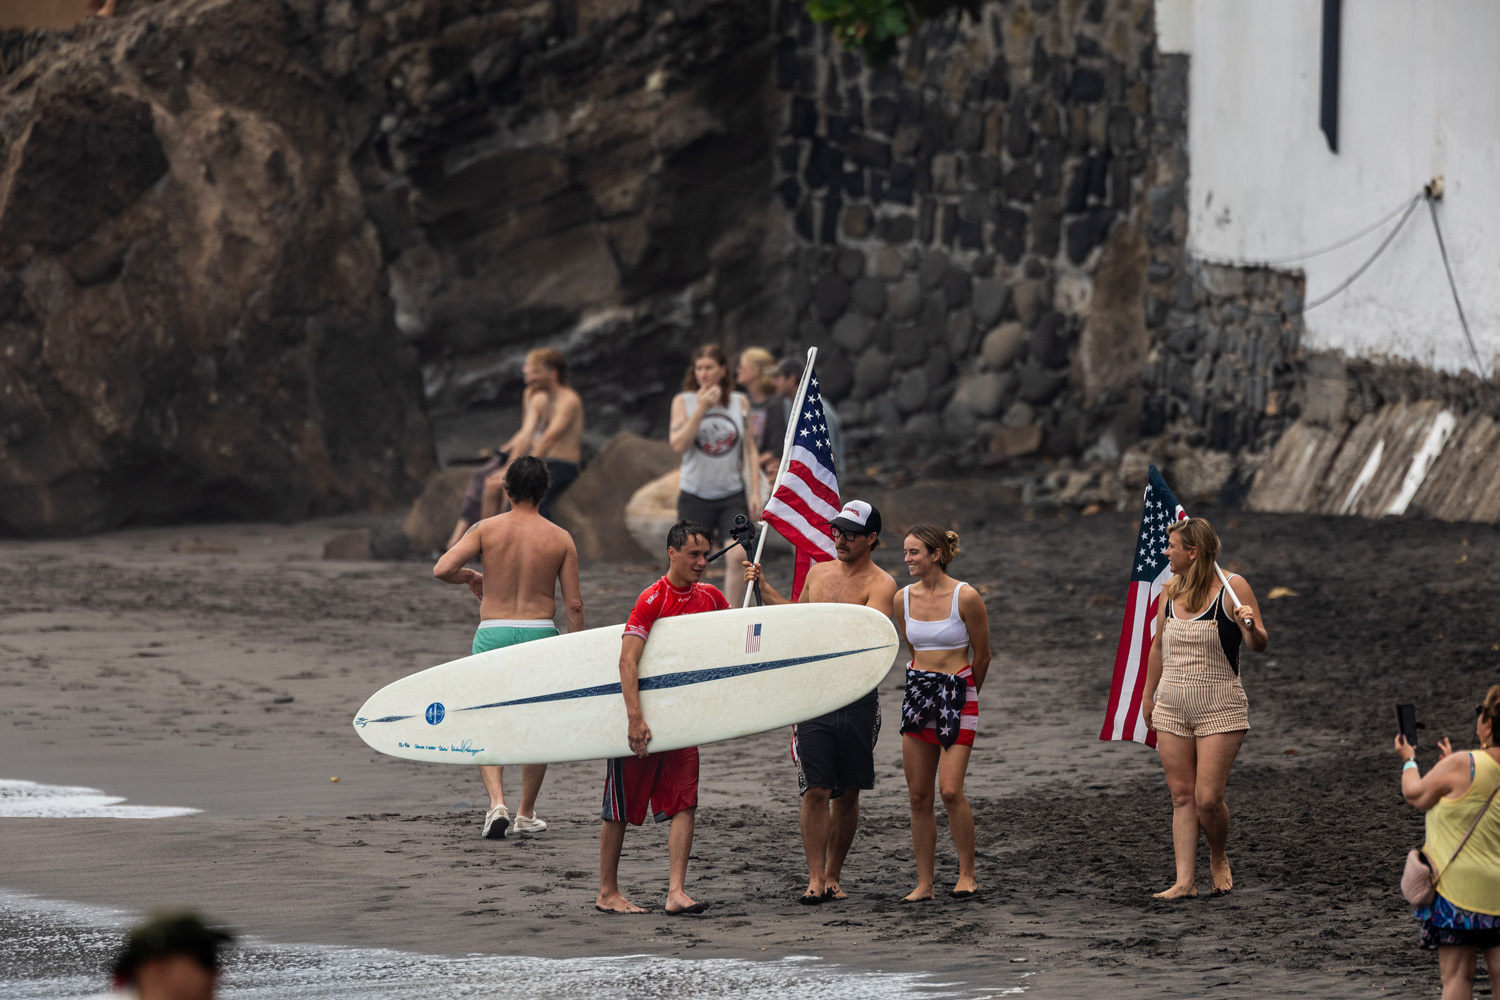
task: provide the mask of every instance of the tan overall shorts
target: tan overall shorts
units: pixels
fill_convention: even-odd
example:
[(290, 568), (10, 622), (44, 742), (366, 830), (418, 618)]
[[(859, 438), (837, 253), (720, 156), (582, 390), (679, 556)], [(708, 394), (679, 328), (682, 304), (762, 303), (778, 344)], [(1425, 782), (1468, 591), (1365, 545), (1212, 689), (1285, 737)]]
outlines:
[(1163, 622), (1162, 672), (1155, 698), (1152, 725), (1155, 730), (1187, 738), (1248, 730), (1248, 701), (1240, 679), (1225, 656), (1219, 633), (1218, 604), (1223, 598), (1222, 590), (1215, 602), (1215, 613), (1205, 618), (1186, 620), (1167, 615)]

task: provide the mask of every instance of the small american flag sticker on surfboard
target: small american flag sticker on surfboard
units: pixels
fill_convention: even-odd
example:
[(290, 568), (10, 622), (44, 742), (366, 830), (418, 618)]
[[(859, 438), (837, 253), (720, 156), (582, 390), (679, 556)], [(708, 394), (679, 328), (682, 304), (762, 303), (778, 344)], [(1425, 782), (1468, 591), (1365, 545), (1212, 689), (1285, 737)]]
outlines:
[(745, 653), (759, 653), (761, 644), (761, 623), (747, 626), (747, 634), (745, 648)]

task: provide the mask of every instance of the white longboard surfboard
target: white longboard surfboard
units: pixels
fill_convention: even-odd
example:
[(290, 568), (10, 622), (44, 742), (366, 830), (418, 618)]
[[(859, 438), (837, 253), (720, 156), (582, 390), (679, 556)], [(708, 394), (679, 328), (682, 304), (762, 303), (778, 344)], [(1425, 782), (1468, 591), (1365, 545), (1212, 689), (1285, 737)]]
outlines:
[[(859, 605), (795, 604), (704, 613), (662, 619), (652, 626), (639, 666), (641, 708), (653, 735), (649, 749), (662, 751), (731, 739), (805, 721), (848, 704), (874, 689), (889, 670), (897, 651), (898, 637), (886, 614)], [(501, 648), (429, 668), (385, 686), (364, 703), (353, 725), (369, 746), (389, 755), (420, 761), (473, 764), (551, 763), (628, 756), (627, 723), (618, 670), (623, 626), (616, 625)]]

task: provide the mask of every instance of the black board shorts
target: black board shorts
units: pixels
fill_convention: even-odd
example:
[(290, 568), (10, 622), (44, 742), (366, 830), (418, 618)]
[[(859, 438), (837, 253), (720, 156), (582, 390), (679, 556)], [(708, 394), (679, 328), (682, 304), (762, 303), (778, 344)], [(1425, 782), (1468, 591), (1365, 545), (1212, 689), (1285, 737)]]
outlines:
[(797, 725), (795, 735), (799, 793), (804, 793), (810, 788), (828, 788), (835, 799), (847, 788), (866, 790), (874, 788), (874, 750), (880, 731), (880, 712), (877, 692), (873, 690), (864, 697), (842, 708)]
[(749, 516), (745, 491), (741, 490), (729, 496), (714, 500), (710, 500), (685, 492), (678, 493), (677, 512), (679, 519), (694, 520), (710, 530), (710, 543), (715, 546), (728, 545), (736, 514)]

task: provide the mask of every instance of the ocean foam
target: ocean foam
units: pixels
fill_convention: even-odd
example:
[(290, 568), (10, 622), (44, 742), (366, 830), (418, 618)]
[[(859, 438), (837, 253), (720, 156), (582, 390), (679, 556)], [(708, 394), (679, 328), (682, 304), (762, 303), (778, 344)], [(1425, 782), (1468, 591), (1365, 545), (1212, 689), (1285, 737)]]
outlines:
[(114, 796), (94, 788), (44, 785), (30, 781), (0, 779), (0, 818), (76, 818), (155, 819), (183, 816), (201, 812), (197, 808), (121, 805), (126, 799), (122, 796)]
[[(538, 1000), (567, 1000), (586, 995), (614, 996), (627, 993), (639, 1000), (770, 1000), (803, 995), (836, 1000), (910, 1000), (976, 1000), (1024, 993), (1027, 973), (1016, 973), (1003, 985), (980, 986), (918, 972), (889, 972), (854, 969), (805, 955), (758, 961), (735, 959), (691, 960), (640, 955), (571, 959), (477, 955), (449, 957), (379, 949), (275, 944), (244, 936), (227, 955), (218, 995), (226, 1000), (440, 1000), (521, 995)], [(100, 993), (108, 986), (105, 970), (132, 916), (119, 911), (51, 901), (0, 890), (0, 1000), (59, 1000)]]

